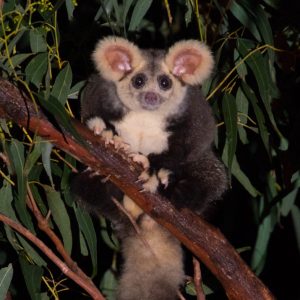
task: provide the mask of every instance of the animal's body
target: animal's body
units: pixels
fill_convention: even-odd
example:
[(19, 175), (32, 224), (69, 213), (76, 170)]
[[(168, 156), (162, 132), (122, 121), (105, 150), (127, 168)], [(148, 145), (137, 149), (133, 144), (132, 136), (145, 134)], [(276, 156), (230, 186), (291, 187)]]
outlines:
[[(213, 67), (213, 60), (208, 48), (201, 43), (193, 40), (178, 42), (166, 52), (161, 50), (142, 50), (126, 40), (119, 38), (108, 38), (99, 42), (93, 54), (93, 58), (98, 74), (92, 75), (87, 84), (82, 102), (82, 119), (95, 134), (107, 134), (108, 130), (113, 130), (130, 148), (132, 152), (147, 157), (143, 162), (146, 169), (140, 177), (144, 182), (144, 188), (152, 192), (159, 192), (168, 198), (178, 208), (187, 207), (202, 215), (223, 193), (226, 187), (226, 177), (223, 165), (216, 157), (212, 149), (215, 130), (215, 124), (210, 107), (203, 97), (199, 86), (210, 74)], [(129, 198), (108, 182), (104, 183), (99, 177), (93, 176), (87, 171), (76, 177), (73, 189), (80, 201), (94, 211), (96, 210), (111, 221), (117, 234), (121, 238), (124, 260), (124, 264), (117, 296), (119, 300), (175, 300), (177, 292), (184, 279), (182, 251), (179, 242), (149, 217)], [(111, 197), (117, 198), (140, 225), (141, 236), (137, 235), (128, 219), (111, 201)], [(147, 242), (148, 248), (143, 241)]]

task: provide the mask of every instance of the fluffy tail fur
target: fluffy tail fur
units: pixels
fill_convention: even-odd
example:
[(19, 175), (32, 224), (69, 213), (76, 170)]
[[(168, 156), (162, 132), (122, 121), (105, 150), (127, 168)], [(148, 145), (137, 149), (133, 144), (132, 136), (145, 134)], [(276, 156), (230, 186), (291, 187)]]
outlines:
[(118, 300), (172, 300), (177, 299), (177, 292), (184, 279), (183, 255), (181, 245), (175, 238), (147, 215), (143, 215), (141, 219), (141, 235), (133, 235), (123, 240), (123, 247), (124, 265), (118, 289)]

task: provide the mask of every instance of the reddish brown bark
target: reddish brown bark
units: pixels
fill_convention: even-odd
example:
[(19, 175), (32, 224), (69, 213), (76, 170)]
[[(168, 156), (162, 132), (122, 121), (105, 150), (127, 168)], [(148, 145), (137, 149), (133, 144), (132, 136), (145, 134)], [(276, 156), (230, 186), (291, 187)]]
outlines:
[(70, 269), (67, 265), (54, 254), (54, 252), (32, 233), (27, 229), (20, 224), (7, 217), (0, 213), (0, 221), (6, 224), (21, 234), (29, 240), (41, 250), (64, 274), (75, 282), (80, 286), (88, 293), (90, 294), (93, 299), (98, 300), (105, 300), (104, 298), (94, 285), (89, 278), (84, 278), (75, 272)]
[(269, 300), (274, 298), (270, 292), (243, 261), (221, 232), (187, 209), (180, 211), (176, 210), (167, 199), (163, 198), (156, 194), (144, 193), (139, 192), (142, 188), (141, 184), (136, 181), (141, 170), (139, 166), (133, 163), (121, 152), (116, 151), (112, 145), (106, 147), (104, 141), (96, 137), (80, 123), (73, 121), (73, 125), (84, 140), (88, 141), (85, 147), (67, 133), (63, 134), (53, 127), (41, 112), (36, 112), (32, 104), (26, 97), (22, 97), (18, 89), (8, 82), (0, 79), (0, 117), (10, 119), (34, 132), (45, 139), (49, 140), (59, 148), (69, 153), (86, 165), (106, 176), (141, 207), (147, 213), (159, 223), (166, 228), (175, 236), (203, 262), (219, 280), (223, 286), (229, 299), (244, 299)]

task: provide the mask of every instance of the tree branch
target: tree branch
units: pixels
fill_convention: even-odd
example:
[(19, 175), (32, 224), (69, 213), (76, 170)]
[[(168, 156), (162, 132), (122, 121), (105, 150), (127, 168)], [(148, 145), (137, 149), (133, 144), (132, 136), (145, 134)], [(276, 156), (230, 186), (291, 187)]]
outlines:
[(78, 122), (72, 121), (77, 131), (84, 140), (88, 141), (85, 147), (67, 132), (63, 134), (55, 128), (40, 111), (36, 112), (31, 102), (19, 92), (17, 88), (7, 81), (0, 79), (0, 117), (12, 120), (20, 125), (25, 127), (51, 142), (100, 174), (106, 176), (134, 201), (148, 214), (160, 224), (166, 228), (175, 236), (203, 262), (219, 280), (223, 286), (229, 299), (233, 300), (244, 299), (269, 300), (274, 298), (270, 292), (243, 261), (219, 230), (209, 224), (188, 209), (176, 210), (167, 199), (155, 194), (138, 192), (142, 189), (141, 183), (136, 182), (142, 168), (134, 163), (121, 151), (116, 151), (112, 145), (106, 145), (102, 139), (93, 135), (91, 131)]

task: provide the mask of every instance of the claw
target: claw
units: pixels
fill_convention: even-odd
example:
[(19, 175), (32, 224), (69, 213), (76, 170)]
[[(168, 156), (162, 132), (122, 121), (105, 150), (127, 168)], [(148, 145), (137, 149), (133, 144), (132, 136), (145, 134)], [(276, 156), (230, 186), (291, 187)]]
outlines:
[(151, 193), (155, 193), (157, 190), (158, 184), (159, 186), (159, 181), (156, 175), (153, 175), (147, 179), (143, 185), (143, 188), (147, 191)]
[(130, 145), (124, 142), (124, 141), (120, 136), (116, 135), (114, 135), (113, 138), (114, 145), (116, 150), (118, 150), (123, 149), (125, 152), (129, 150), (130, 149)]
[(114, 140), (113, 142), (113, 132), (110, 130), (104, 130), (102, 133), (102, 138), (104, 138), (105, 142), (106, 147), (109, 144), (113, 144)]
[(91, 171), (93, 172), (89, 174), (89, 177), (92, 178), (96, 176), (100, 176), (100, 173), (97, 171)]
[(133, 161), (137, 163), (142, 165), (143, 169), (145, 170), (149, 169), (150, 165), (150, 163), (147, 157), (141, 154), (135, 153), (133, 153), (128, 156), (131, 157)]
[(147, 171), (144, 171), (139, 175), (138, 180), (141, 182), (147, 182), (150, 178), (150, 176)]
[(101, 183), (105, 183), (110, 179), (111, 175), (109, 175), (107, 176), (101, 180)]

